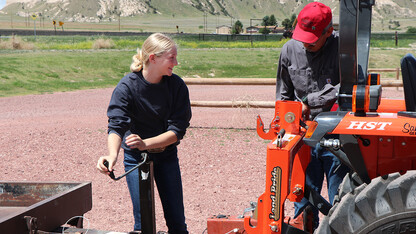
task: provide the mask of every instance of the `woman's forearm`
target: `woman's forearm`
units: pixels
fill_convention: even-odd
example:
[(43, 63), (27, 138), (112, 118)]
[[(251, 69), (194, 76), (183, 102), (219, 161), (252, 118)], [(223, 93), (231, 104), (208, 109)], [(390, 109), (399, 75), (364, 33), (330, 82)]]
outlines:
[(146, 146), (146, 149), (150, 149), (159, 148), (165, 147), (177, 142), (178, 139), (177, 138), (176, 134), (172, 131), (168, 131), (166, 132), (161, 134), (157, 136), (149, 138), (143, 140)]
[(116, 159), (117, 159), (120, 149), (122, 140), (120, 136), (114, 133), (110, 133), (108, 136), (108, 146), (109, 156), (113, 157)]

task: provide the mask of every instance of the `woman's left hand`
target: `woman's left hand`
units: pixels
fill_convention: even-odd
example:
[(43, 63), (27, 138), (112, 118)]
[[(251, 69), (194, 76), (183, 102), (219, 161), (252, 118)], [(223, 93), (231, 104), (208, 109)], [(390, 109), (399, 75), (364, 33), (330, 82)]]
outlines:
[(132, 135), (127, 136), (125, 141), (126, 145), (130, 147), (132, 149), (136, 148), (140, 150), (147, 150), (145, 142), (143, 141), (139, 135), (135, 134), (130, 134)]

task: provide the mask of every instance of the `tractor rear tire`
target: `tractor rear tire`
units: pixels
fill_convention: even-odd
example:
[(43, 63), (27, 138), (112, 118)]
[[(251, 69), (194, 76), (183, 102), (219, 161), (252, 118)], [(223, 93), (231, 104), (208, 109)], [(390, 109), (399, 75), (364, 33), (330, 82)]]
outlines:
[[(320, 234), (338, 234), (358, 233), (362, 234), (391, 233), (416, 233), (416, 171), (409, 171), (402, 175), (395, 173), (373, 179), (370, 184), (363, 184), (350, 188), (351, 192), (340, 194), (338, 203), (335, 203), (328, 216), (324, 217), (315, 233)], [(354, 185), (349, 179), (345, 180), (340, 186), (340, 190), (344, 187), (349, 187), (349, 185), (345, 185), (344, 182)]]

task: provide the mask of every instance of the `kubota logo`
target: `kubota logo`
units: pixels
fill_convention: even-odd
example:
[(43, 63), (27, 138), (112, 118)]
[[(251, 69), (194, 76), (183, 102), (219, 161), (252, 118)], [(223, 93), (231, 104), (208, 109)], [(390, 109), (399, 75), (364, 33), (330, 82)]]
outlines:
[(392, 125), (392, 122), (375, 122), (357, 121), (349, 121), (351, 122), (348, 128), (346, 129), (364, 130), (385, 130), (386, 126)]

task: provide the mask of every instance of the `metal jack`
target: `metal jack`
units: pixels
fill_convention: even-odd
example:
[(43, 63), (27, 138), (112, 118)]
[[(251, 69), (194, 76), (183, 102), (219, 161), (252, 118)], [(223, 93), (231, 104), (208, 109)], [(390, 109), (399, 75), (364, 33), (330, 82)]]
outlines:
[[(114, 173), (112, 171), (109, 176), (115, 181), (119, 180), (136, 169), (138, 169), (140, 194), (140, 204), (141, 222), (142, 228), (141, 233), (146, 234), (156, 234), (155, 210), (154, 191), (154, 184), (153, 161), (148, 160), (148, 156), (145, 152), (141, 154), (143, 160), (134, 167), (119, 177), (115, 177)], [(105, 160), (104, 164), (108, 169), (108, 162)]]

